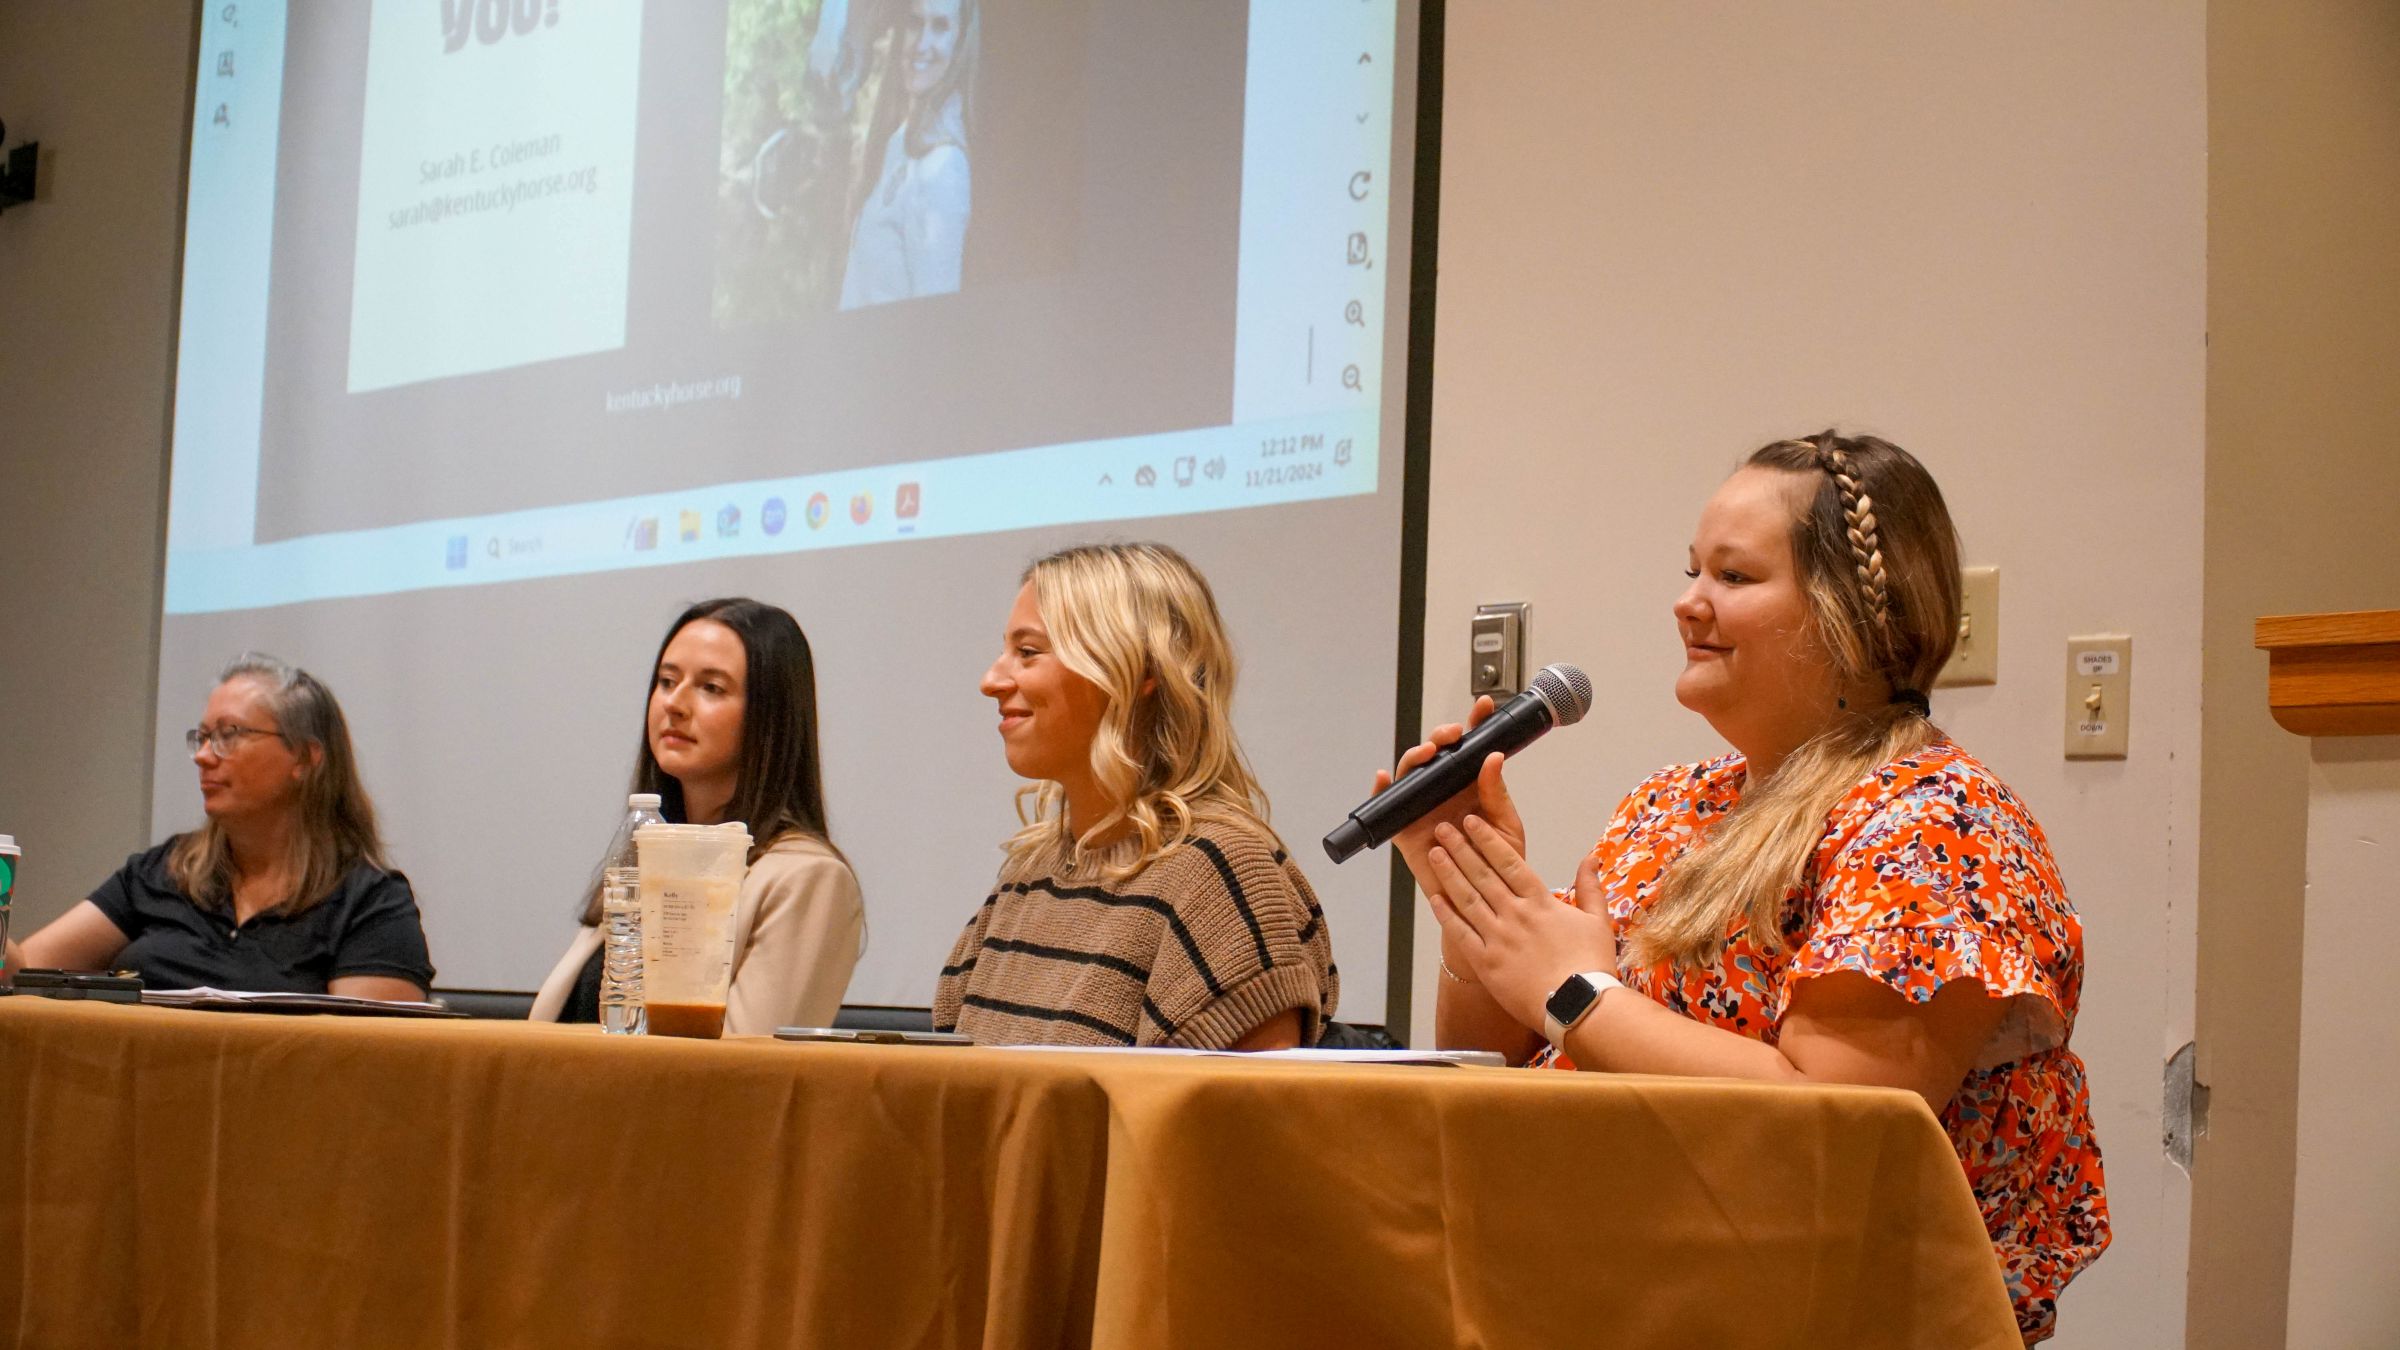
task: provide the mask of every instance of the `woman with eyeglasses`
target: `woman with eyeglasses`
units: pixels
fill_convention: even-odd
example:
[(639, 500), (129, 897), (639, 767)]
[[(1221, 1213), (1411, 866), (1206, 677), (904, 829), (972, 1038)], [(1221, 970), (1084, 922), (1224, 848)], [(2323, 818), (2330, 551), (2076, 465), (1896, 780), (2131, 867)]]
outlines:
[(8, 950), (9, 966), (132, 970), (155, 989), (205, 987), (257, 991), (324, 993), (385, 1000), (422, 1000), (434, 978), (418, 908), (408, 880), (386, 864), (371, 802), (360, 780), (345, 718), (331, 692), (313, 676), (270, 656), (247, 652), (225, 667), (198, 727), (185, 734), (198, 774), (206, 822), (132, 858), (84, 901)]

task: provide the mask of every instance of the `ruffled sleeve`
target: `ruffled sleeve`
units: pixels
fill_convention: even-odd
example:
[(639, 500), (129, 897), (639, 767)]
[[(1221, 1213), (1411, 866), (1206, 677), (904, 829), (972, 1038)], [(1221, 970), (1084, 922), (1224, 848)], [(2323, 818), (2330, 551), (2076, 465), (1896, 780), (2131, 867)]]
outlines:
[(1813, 915), (1786, 972), (1791, 984), (1840, 970), (1864, 974), (1922, 1004), (1953, 979), (1976, 979), (1990, 996), (2011, 999), (2009, 1012), (1973, 1066), (1990, 1069), (2066, 1042), (2078, 973), (2079, 932), (2070, 945), (2058, 940), (2074, 921), (2031, 819), (1999, 785), (1936, 773), (1880, 798), (1836, 809), (1834, 827), (1815, 858)]

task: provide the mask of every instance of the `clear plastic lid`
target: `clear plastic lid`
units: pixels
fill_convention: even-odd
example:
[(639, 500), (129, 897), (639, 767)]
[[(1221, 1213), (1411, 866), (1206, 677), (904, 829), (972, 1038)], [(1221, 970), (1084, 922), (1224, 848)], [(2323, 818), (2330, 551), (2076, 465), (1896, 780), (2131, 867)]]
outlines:
[(632, 810), (644, 810), (657, 811), (661, 808), (663, 799), (660, 794), (650, 793), (633, 793), (628, 796), (628, 807)]
[(0, 834), (0, 853), (7, 853), (13, 855), (19, 852), (15, 839), (12, 835)]
[(725, 876), (738, 880), (746, 871), (751, 838), (743, 822), (729, 822), (717, 825), (643, 824), (632, 833), (645, 877), (654, 871), (665, 876)]

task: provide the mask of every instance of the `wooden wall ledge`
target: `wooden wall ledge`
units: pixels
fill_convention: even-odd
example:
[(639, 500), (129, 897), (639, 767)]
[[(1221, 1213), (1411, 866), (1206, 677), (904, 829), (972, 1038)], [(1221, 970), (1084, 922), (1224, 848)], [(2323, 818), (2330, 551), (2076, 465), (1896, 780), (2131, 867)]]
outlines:
[(2255, 623), (2255, 645), (2269, 653), (2268, 703), (2275, 721), (2289, 731), (2305, 736), (2400, 735), (2400, 610), (2260, 617)]

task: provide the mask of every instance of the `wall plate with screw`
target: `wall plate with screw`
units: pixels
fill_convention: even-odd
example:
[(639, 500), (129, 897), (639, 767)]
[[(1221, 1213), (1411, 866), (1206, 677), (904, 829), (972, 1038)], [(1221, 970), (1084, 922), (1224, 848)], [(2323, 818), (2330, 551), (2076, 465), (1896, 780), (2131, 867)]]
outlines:
[(2067, 759), (2126, 759), (2129, 744), (2131, 644), (2128, 635), (2098, 635), (2069, 638), (2064, 723), (2064, 752)]
[(1522, 691), (1525, 665), (1525, 632), (1529, 605), (1525, 602), (1506, 602), (1480, 605), (1471, 622), (1470, 661), (1470, 698), (1488, 694), (1501, 701)]
[(1999, 573), (1995, 565), (1962, 568), (1962, 593), (1959, 634), (1951, 656), (1935, 680), (1936, 687), (1996, 684), (1999, 641)]

